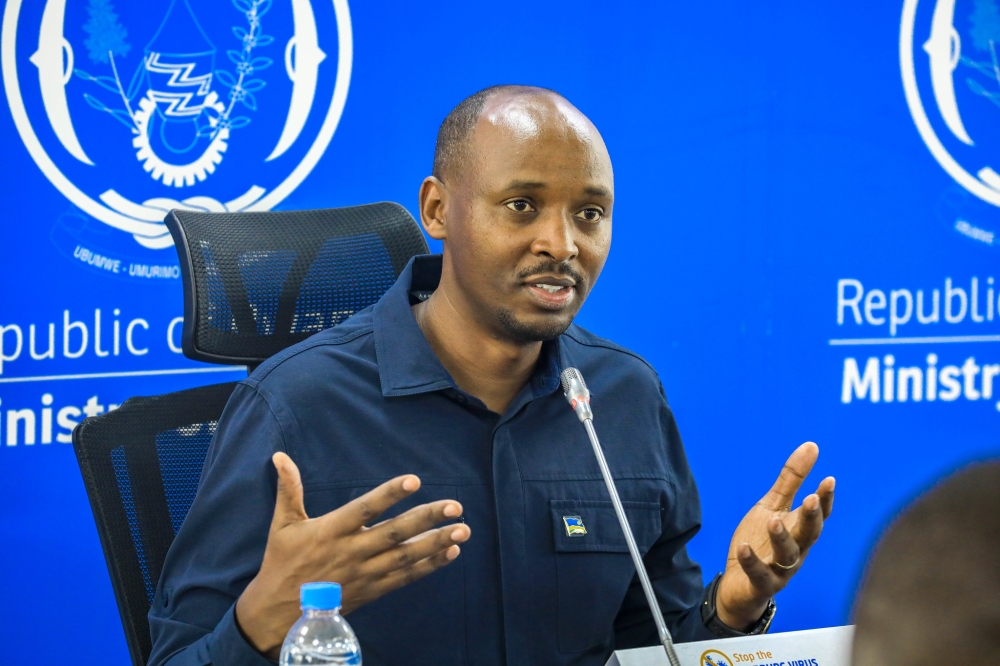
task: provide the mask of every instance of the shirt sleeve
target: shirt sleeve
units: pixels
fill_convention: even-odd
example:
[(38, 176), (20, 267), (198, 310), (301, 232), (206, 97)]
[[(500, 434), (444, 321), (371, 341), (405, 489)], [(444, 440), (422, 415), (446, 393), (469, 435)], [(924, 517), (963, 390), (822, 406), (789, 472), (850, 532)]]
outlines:
[(273, 663), (255, 650), (243, 637), (235, 618), (235, 601), (257, 573), (263, 558), (275, 502), (277, 478), (270, 456), (285, 448), (283, 432), (267, 401), (251, 385), (238, 384), (222, 415), (201, 476), (198, 492), (187, 516), (169, 550), (148, 618), (153, 648), (147, 666), (267, 666)]
[[(660, 420), (667, 454), (674, 473), (674, 496), (665, 513), (663, 533), (643, 558), (664, 618), (675, 642), (686, 642), (718, 638), (702, 624), (700, 608), (704, 590), (700, 566), (689, 557), (686, 545), (701, 528), (700, 502), (697, 489), (688, 464), (674, 416), (663, 396)], [(659, 644), (658, 635), (639, 580), (635, 575), (615, 622), (616, 649), (626, 649)]]

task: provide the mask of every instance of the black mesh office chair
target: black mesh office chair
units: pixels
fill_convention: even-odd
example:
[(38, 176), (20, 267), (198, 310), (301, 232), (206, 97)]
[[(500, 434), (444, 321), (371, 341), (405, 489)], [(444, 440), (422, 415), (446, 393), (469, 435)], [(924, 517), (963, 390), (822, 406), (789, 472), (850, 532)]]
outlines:
[[(376, 301), (389, 288), (412, 255), (428, 252), (426, 242), (414, 219), (399, 204), (383, 203), (355, 207), (310, 211), (206, 214), (173, 210), (166, 219), (181, 260), (185, 304), (182, 346), (187, 357), (217, 363), (255, 366), (271, 355), (321, 330), (333, 326)], [(147, 616), (167, 551), (194, 498), (209, 443), (235, 385), (234, 381), (153, 397), (130, 398), (113, 412), (84, 420), (73, 432), (73, 441), (108, 566), (133, 666), (145, 666), (152, 649)]]

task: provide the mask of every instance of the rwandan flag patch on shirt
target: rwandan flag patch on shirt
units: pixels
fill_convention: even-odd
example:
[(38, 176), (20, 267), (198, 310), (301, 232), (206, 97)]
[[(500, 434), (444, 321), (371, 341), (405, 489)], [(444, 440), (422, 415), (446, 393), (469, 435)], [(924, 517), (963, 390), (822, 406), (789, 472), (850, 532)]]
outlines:
[(563, 516), (563, 520), (565, 527), (567, 536), (572, 537), (577, 537), (584, 536), (588, 533), (580, 516)]

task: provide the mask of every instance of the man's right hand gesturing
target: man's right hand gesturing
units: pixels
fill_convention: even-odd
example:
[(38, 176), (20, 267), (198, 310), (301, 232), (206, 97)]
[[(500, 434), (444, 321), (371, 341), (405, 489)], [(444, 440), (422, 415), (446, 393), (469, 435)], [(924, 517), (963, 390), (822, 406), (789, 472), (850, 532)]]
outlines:
[(404, 475), (391, 480), (332, 512), (310, 519), (305, 511), (301, 478), (298, 468), (286, 454), (279, 452), (271, 458), (278, 472), (277, 500), (261, 568), (237, 601), (236, 616), (239, 627), (252, 646), (264, 655), (276, 658), (289, 627), (299, 618), (299, 585), (314, 581), (333, 581), (341, 583), (343, 591), (343, 612), (347, 613), (389, 592), (447, 565), (460, 554), (459, 544), (469, 539), (471, 532), (466, 524), (452, 524), (434, 529), (435, 524), (460, 517), (463, 507), (456, 501), (444, 500), (418, 506), (390, 520), (365, 528), (390, 507), (418, 490), (421, 482), (415, 475)]

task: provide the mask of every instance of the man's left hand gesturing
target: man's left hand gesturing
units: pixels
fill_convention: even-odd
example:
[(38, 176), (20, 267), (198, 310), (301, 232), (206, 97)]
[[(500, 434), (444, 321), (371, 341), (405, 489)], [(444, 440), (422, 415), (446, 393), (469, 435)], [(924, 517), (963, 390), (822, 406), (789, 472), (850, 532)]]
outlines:
[(819, 485), (815, 493), (806, 497), (799, 508), (790, 511), (795, 495), (818, 458), (819, 449), (815, 443), (807, 442), (796, 449), (788, 459), (772, 488), (744, 517), (737, 528), (731, 541), (725, 573), (717, 589), (716, 607), (719, 620), (734, 629), (744, 631), (756, 624), (766, 610), (769, 599), (782, 589), (801, 566), (810, 548), (819, 538), (824, 522), (831, 514), (834, 496), (835, 479), (827, 476)]

